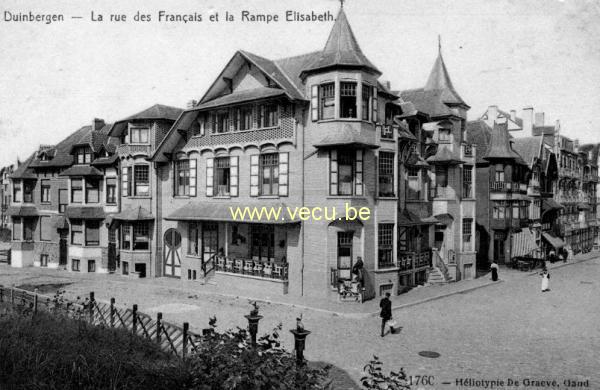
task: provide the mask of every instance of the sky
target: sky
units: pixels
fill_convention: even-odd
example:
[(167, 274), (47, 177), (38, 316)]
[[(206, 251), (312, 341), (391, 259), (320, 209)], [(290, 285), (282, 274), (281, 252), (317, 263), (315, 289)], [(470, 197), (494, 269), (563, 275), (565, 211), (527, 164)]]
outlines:
[[(109, 0), (1, 0), (0, 8), (0, 167), (25, 159), (42, 144), (55, 144), (97, 116), (111, 123), (158, 103), (184, 108), (190, 99), (199, 99), (238, 49), (275, 59), (322, 49), (334, 22), (288, 22), (254, 23), (240, 20), (241, 11), (277, 15), (282, 19), (286, 10), (321, 13), (328, 11), (336, 15), (341, 4), (335, 0), (256, 0), (252, 1), (232, 0), (135, 0), (116, 2)], [(490, 104), (505, 110), (516, 109), (519, 115), (523, 107), (533, 106), (536, 112), (545, 112), (547, 125), (560, 119), (562, 134), (588, 142), (600, 142), (595, 115), (600, 107), (600, 2), (595, 0), (345, 0), (344, 8), (355, 35), (364, 53), (383, 73), (381, 80), (389, 80), (394, 90), (423, 87), (435, 59), (441, 34), (443, 56), (455, 88), (470, 106), (469, 121), (479, 118)], [(61, 13), (66, 17), (63, 23), (6, 22), (6, 13), (30, 12), (38, 13)], [(156, 21), (160, 9), (170, 13), (200, 13), (203, 22), (169, 23)], [(136, 11), (151, 15), (152, 22), (133, 22)], [(109, 22), (109, 14), (127, 14), (127, 22)], [(103, 15), (103, 22), (91, 21), (91, 13)], [(226, 10), (235, 17), (233, 22), (223, 21)], [(219, 13), (219, 22), (209, 22), (209, 15)]]

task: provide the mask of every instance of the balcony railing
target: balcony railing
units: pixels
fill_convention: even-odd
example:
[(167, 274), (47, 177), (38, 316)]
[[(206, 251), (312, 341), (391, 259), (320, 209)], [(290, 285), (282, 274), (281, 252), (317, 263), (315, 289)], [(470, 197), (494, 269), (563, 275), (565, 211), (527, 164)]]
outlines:
[(398, 267), (400, 271), (406, 271), (422, 267), (431, 266), (431, 253), (428, 251), (424, 251), (422, 252), (400, 252), (398, 256)]
[(147, 144), (120, 144), (117, 149), (117, 153), (122, 156), (124, 155), (137, 156), (137, 155), (142, 156), (149, 156), (151, 153), (151, 145)]
[(493, 191), (506, 191), (508, 187), (509, 189), (510, 187), (510, 183), (508, 183), (501, 181), (492, 181), (490, 184), (490, 190)]
[(274, 261), (245, 259), (223, 256), (216, 256), (215, 261), (215, 270), (221, 272), (225, 272), (248, 276), (286, 281), (288, 280), (288, 264)]
[(394, 137), (394, 130), (393, 126), (389, 125), (384, 125), (386, 126), (381, 126), (381, 138), (384, 139), (393, 139)]

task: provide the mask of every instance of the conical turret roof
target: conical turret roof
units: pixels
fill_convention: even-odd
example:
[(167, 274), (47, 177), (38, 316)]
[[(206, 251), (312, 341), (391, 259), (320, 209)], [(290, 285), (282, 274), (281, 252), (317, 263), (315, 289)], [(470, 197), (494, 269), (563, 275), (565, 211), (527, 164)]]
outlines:
[(437, 58), (434, 64), (424, 89), (426, 91), (431, 91), (438, 90), (443, 91), (442, 98), (445, 104), (459, 104), (468, 106), (455, 89), (451, 81), (449, 74), (445, 65), (441, 51), (441, 45), (440, 47)]
[(483, 158), (487, 160), (494, 159), (507, 159), (516, 160), (517, 162), (525, 164), (523, 160), (512, 148), (510, 142), (508, 131), (508, 124), (506, 123), (494, 123), (490, 141), (490, 145), (486, 154)]
[(326, 44), (323, 50), (316, 60), (307, 66), (303, 71), (303, 73), (309, 72), (337, 66), (359, 68), (365, 68), (381, 75), (381, 73), (367, 58), (362, 51), (350, 26), (343, 8), (341, 8), (339, 12)]

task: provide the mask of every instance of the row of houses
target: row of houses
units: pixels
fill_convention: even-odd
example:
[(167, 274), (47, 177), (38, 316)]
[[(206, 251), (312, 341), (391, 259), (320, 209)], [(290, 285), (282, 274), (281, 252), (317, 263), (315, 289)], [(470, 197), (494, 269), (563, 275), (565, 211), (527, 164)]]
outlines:
[[(389, 292), (396, 295), (419, 284), (476, 278), (478, 268), (487, 269), (492, 258), (504, 264), (519, 256), (541, 256), (552, 247), (568, 246), (574, 252), (591, 250), (596, 234), (597, 145), (582, 145), (561, 135), (559, 126), (547, 127), (531, 109), (525, 109), (521, 118), (492, 106), (478, 121), (467, 121), (469, 106), (454, 88), (440, 50), (423, 88), (395, 92), (375, 65), (363, 54), (342, 8), (322, 50), (274, 61), (242, 50), (236, 52), (203, 96), (185, 109), (156, 105), (109, 125), (97, 118), (56, 145), (44, 145), (24, 162), (2, 170), (2, 218), (11, 232), (12, 265), (63, 268), (75, 272), (100, 272), (138, 278), (170, 277), (185, 280), (230, 285), (271, 296), (279, 294), (325, 298), (369, 299)], [(230, 211), (234, 207), (274, 207), (369, 208), (369, 219), (303, 220), (296, 218), (258, 221), (249, 217), (235, 218)], [(352, 272), (362, 264), (360, 281)]]

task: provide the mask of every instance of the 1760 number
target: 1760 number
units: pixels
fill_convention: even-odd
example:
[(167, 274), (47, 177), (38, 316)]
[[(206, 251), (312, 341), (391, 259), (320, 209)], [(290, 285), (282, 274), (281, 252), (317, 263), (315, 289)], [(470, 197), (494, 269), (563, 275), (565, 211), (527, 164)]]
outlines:
[(433, 386), (435, 382), (434, 377), (435, 376), (425, 375), (416, 375), (412, 376), (408, 376), (408, 381), (410, 385), (415, 386), (421, 385), (426, 386)]

